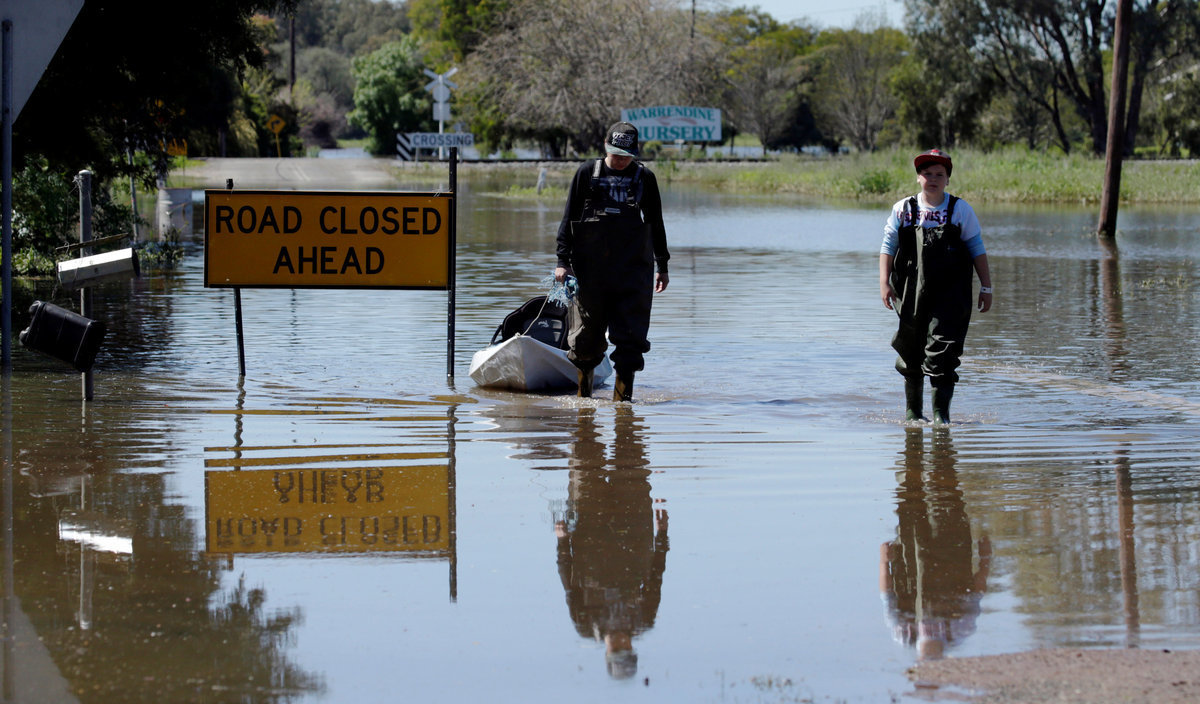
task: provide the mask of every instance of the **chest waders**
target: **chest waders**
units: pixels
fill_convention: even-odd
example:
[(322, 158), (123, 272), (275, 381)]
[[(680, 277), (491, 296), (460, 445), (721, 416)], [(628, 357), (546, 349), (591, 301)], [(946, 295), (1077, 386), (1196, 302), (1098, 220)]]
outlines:
[(972, 310), (972, 260), (961, 238), (961, 226), (950, 223), (957, 198), (947, 195), (949, 199), (944, 224), (933, 227), (918, 226), (919, 208), (915, 197), (908, 200), (909, 223), (899, 228), (899, 241), (890, 282), (900, 299), (896, 306), (900, 324), (891, 344), (898, 353), (895, 369), (906, 378), (907, 417), (912, 420), (921, 418), (923, 376), (928, 376), (934, 389), (934, 422), (949, 422), (948, 410), (955, 383)]
[(644, 368), (644, 353), (650, 350), (648, 336), (654, 281), (654, 258), (650, 226), (642, 221), (640, 205), (643, 187), (642, 176), (645, 167), (640, 163), (624, 188), (623, 199), (615, 199), (612, 179), (601, 179), (601, 160), (597, 160), (593, 169), (589, 193), (582, 211), (582, 220), (570, 222), (572, 238), (571, 264), (580, 287), (570, 309), (569, 358), (580, 370), (580, 394), (591, 384), (590, 372), (603, 358), (607, 345), (606, 336), (615, 345), (610, 359), (617, 374), (616, 395), (627, 401), (631, 393), (633, 373)]

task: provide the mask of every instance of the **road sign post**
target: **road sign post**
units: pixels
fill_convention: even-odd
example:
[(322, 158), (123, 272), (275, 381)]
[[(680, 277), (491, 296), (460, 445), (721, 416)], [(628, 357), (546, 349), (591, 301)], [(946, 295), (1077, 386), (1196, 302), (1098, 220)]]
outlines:
[[(444, 73), (440, 74), (428, 69), (424, 69), (425, 74), (434, 79), (425, 88), (431, 92), (434, 98), (433, 111), (433, 119), (438, 120), (438, 134), (444, 133), (444, 125), (451, 120), (448, 101), (450, 97), (450, 90), (458, 88), (456, 84), (447, 79), (458, 71), (457, 67), (453, 67)], [(438, 159), (445, 158), (440, 144), (438, 148)]]
[(277, 158), (281, 158), (281, 151), (279, 135), (286, 124), (284, 119), (277, 115), (271, 114), (268, 119), (267, 124), (268, 129), (274, 133), (277, 150)]

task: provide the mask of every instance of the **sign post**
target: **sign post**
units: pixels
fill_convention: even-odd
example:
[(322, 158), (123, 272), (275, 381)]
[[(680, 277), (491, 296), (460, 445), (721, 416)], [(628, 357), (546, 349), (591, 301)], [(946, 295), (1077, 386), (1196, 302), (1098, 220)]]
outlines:
[[(241, 288), (345, 288), (449, 290), (448, 376), (453, 377), (455, 208), (456, 176), (452, 160), (450, 193), (388, 192), (225, 190), (205, 190), (205, 223), (204, 286), (214, 288), (232, 288), (239, 303)], [(244, 357), (239, 343), (239, 370), (245, 375)]]
[[(429, 69), (424, 69), (425, 74), (434, 79), (424, 87), (432, 93), (434, 98), (433, 111), (433, 119), (438, 120), (438, 134), (444, 133), (444, 124), (451, 120), (448, 101), (450, 97), (450, 90), (458, 88), (456, 84), (447, 79), (458, 71), (456, 66), (443, 73), (439, 74)], [(442, 146), (438, 146), (438, 154), (439, 160), (443, 158)]]
[(281, 158), (281, 150), (279, 136), (286, 123), (280, 116), (273, 114), (268, 117), (267, 126), (270, 131), (274, 133), (277, 150), (277, 158)]
[(450, 209), (452, 195), (443, 193), (231, 190), (209, 190), (205, 192), (205, 287), (312, 288), (375, 288), (441, 290), (448, 286)]

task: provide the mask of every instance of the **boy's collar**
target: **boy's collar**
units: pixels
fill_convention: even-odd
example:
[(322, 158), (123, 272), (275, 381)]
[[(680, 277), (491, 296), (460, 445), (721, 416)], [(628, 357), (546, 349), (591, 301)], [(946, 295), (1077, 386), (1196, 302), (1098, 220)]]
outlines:
[(920, 191), (918, 195), (919, 204), (924, 205), (930, 208), (936, 208), (940, 207), (946, 203), (949, 194), (945, 191), (942, 192), (942, 199), (936, 204), (930, 204), (925, 195), (924, 191)]

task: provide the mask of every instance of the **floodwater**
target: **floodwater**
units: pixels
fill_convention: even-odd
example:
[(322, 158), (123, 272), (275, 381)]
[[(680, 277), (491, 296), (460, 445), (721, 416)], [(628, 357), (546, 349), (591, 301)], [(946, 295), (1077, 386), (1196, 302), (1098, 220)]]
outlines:
[[(508, 311), (538, 292), (551, 269), (560, 204), (498, 197), (499, 185), (464, 174), (460, 202), (454, 379), (446, 381), (447, 296), (444, 292), (245, 289), (246, 377), (239, 380), (232, 291), (202, 287), (202, 250), (192, 244), (179, 272), (97, 288), (93, 310), (111, 330), (96, 366), (94, 401), (81, 402), (80, 377), (58, 362), (17, 347), (4, 401), (11, 508), (6, 514), (5, 696), (21, 702), (600, 702), (882, 702), (920, 698), (904, 672), (920, 658), (1004, 653), (1043, 647), (1200, 648), (1200, 341), (1200, 210), (1123, 210), (1117, 257), (1095, 244), (1091, 210), (978, 206), (992, 265), (996, 308), (974, 318), (949, 431), (907, 426), (889, 342), (896, 320), (878, 301), (877, 256), (884, 209), (667, 189), (666, 218), (672, 252), (670, 288), (655, 299), (651, 350), (631, 405), (561, 396), (479, 390), (467, 375), (469, 360)], [(16, 331), (34, 296), (72, 303), (63, 291), (18, 289)]]

